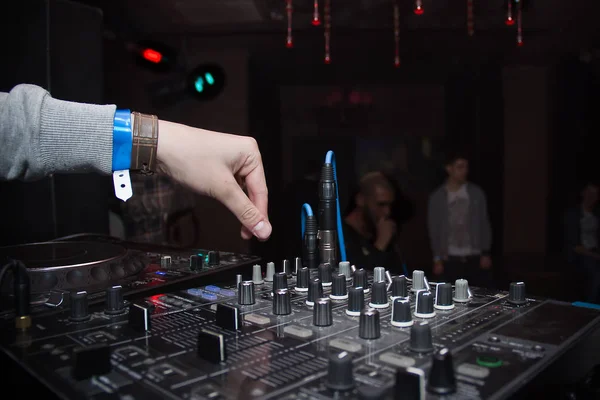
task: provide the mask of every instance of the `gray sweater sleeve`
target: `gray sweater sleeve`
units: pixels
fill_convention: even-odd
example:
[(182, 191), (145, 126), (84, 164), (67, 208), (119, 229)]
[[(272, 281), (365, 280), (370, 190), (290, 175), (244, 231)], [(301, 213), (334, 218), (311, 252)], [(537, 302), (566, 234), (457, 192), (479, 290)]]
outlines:
[(32, 85), (23, 84), (15, 87), (8, 93), (0, 93), (0, 180), (37, 180), (54, 173), (95, 172), (109, 175), (112, 171), (112, 146), (115, 105), (96, 105), (71, 102), (54, 99), (42, 88)]

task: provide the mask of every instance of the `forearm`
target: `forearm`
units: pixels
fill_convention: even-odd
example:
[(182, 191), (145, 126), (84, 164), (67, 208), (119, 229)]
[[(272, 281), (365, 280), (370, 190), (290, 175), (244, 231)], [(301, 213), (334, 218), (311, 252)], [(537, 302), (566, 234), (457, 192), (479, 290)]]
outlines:
[(91, 171), (109, 175), (112, 171), (112, 147), (115, 105), (96, 105), (77, 103), (53, 99), (48, 92), (41, 88), (31, 85), (18, 85), (9, 93), (0, 93), (0, 135), (2, 142), (0, 149), (0, 179), (9, 180), (17, 179), (24, 180), (35, 180), (54, 173), (67, 173)]

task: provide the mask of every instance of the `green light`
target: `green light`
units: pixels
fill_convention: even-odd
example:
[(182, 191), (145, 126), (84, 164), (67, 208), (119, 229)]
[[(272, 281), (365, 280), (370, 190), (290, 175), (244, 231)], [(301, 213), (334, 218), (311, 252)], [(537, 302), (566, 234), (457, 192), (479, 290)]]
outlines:
[(198, 92), (202, 92), (204, 89), (204, 82), (202, 77), (198, 77), (195, 82), (195, 88)]
[(205, 76), (205, 78), (208, 84), (211, 85), (215, 83), (214, 78), (212, 74), (210, 73), (206, 73)]

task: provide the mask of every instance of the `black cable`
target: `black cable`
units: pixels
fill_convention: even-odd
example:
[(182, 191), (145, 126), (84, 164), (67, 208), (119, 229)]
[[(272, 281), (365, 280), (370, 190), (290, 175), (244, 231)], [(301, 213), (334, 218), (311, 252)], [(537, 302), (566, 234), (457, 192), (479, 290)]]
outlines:
[(12, 269), (13, 275), (14, 304), (15, 306), (15, 326), (17, 329), (24, 330), (28, 329), (31, 325), (30, 308), (30, 280), (26, 266), (21, 261), (10, 259), (2, 268), (0, 271), (0, 288), (8, 270)]

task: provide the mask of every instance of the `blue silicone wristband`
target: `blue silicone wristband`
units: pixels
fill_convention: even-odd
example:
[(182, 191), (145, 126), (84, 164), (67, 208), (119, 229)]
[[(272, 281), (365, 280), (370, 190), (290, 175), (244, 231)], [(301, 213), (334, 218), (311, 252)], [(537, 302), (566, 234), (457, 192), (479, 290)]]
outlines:
[(129, 170), (131, 165), (132, 140), (131, 111), (127, 109), (123, 110), (116, 110), (114, 118), (113, 139), (113, 154), (112, 167), (113, 171)]

